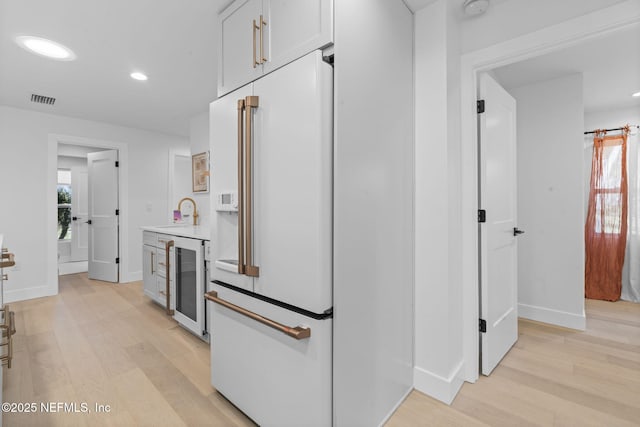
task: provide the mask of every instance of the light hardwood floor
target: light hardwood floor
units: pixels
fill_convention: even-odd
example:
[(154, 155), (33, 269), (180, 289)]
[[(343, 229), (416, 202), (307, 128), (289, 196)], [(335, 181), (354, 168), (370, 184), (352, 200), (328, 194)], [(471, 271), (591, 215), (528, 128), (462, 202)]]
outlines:
[(392, 426), (571, 426), (589, 427), (640, 426), (640, 304), (586, 300), (587, 331), (580, 332), (521, 319), (519, 323), (519, 337), (517, 342), (489, 377), (482, 377), (474, 384), (465, 383), (451, 406), (444, 405), (420, 393), (414, 391), (398, 410), (387, 425)]
[[(59, 402), (87, 402), (92, 413), (4, 413), (4, 426), (139, 426), (250, 426), (254, 424), (214, 390), (209, 383), (209, 347), (167, 318), (162, 310), (143, 296), (141, 282), (117, 286), (87, 279), (85, 273), (60, 277), (60, 295), (11, 304), (16, 316), (14, 364), (10, 370), (4, 369), (4, 401), (26, 403)], [(475, 384), (466, 384), (450, 407), (414, 391), (388, 422), (388, 426), (640, 426), (640, 304), (587, 301), (588, 329), (583, 333), (521, 320), (519, 341), (490, 377), (483, 377)], [(110, 413), (95, 413), (95, 403), (111, 406)]]

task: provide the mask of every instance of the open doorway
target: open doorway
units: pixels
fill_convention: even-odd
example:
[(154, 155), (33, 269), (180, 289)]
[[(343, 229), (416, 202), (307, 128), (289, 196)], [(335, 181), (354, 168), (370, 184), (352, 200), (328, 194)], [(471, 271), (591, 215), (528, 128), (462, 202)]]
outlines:
[[(51, 231), (47, 241), (47, 276), (49, 281), (54, 284), (57, 293), (58, 274), (82, 270), (88, 271), (89, 278), (116, 283), (129, 280), (120, 273), (127, 267), (127, 240), (128, 221), (126, 216), (120, 216), (121, 211), (127, 212), (127, 186), (128, 174), (125, 167), (128, 160), (127, 144), (79, 137), (59, 135), (50, 135), (48, 155), (48, 184), (49, 202), (48, 227)], [(86, 213), (83, 207), (77, 206), (73, 214), (74, 195), (72, 169), (79, 172), (76, 177), (75, 202), (79, 204), (83, 200), (84, 185), (86, 190)], [(59, 176), (62, 175), (62, 200), (58, 198)], [(59, 155), (75, 159), (58, 159)], [(86, 270), (83, 264), (86, 250)], [(59, 266), (73, 262), (76, 265)], [(82, 176), (86, 172), (86, 185)], [(70, 193), (68, 198), (63, 197), (66, 192)], [(58, 210), (68, 210), (59, 215)], [(59, 240), (68, 240), (67, 244)], [(59, 260), (68, 262), (59, 264)], [(74, 240), (74, 234), (78, 239)]]
[(104, 148), (60, 143), (58, 147), (57, 164), (57, 196), (58, 200), (57, 223), (58, 253), (58, 267), (60, 275), (72, 274), (82, 272), (88, 272), (88, 240), (89, 236), (88, 195), (88, 163), (87, 158), (89, 153), (103, 151)]
[[(593, 226), (601, 240), (614, 243), (628, 241), (624, 273), (620, 261), (617, 269), (609, 259), (614, 251), (596, 242), (595, 249), (606, 253), (594, 254), (599, 259), (592, 260), (602, 274), (592, 282), (596, 288), (617, 280), (618, 294), (607, 298), (586, 294), (588, 299), (630, 300), (640, 290), (633, 278), (640, 276), (640, 253), (636, 226), (640, 213), (634, 206), (638, 199), (638, 149), (632, 142), (640, 117), (640, 103), (632, 95), (640, 86), (640, 43), (640, 25), (635, 25), (544, 55), (493, 69), (480, 76), (480, 90), (484, 79), (492, 78), (511, 95), (518, 107), (516, 150), (512, 165), (496, 168), (497, 158), (490, 159), (495, 170), (517, 169), (516, 177), (518, 225), (527, 231), (526, 235), (518, 239), (516, 269), (517, 315), (522, 318), (585, 331), (587, 314), (585, 303), (593, 306), (599, 303), (585, 300), (585, 261), (585, 249), (590, 253), (585, 231), (589, 197), (593, 143), (592, 129), (610, 129), (610, 136), (629, 123), (634, 126), (626, 146), (629, 179), (629, 195), (621, 193), (623, 153), (620, 146), (609, 146), (601, 152), (605, 154), (604, 168), (598, 168), (605, 176), (596, 190), (597, 211), (606, 210), (607, 214)], [(487, 332), (481, 332), (481, 358), (484, 362), (486, 340), (492, 332), (493, 321), (506, 321), (506, 316), (487, 320)], [(492, 304), (486, 304), (484, 273), (481, 280), (480, 313), (484, 318), (483, 307), (503, 304), (504, 297), (493, 298)], [(629, 201), (629, 234), (626, 225), (621, 227), (623, 198)], [(592, 52), (607, 52), (617, 59), (614, 63), (593, 60)], [(487, 114), (496, 115), (496, 99), (485, 99)], [(484, 164), (483, 138), (480, 136), (480, 165)], [(502, 256), (498, 265), (503, 266), (513, 258)], [(486, 252), (481, 235), (481, 261)], [(480, 196), (487, 191), (481, 178)], [(495, 220), (494, 215), (488, 215), (490, 225)], [(487, 263), (481, 263), (481, 273), (485, 268)], [(620, 294), (620, 283), (624, 291)]]
[[(608, 65), (626, 67), (619, 59), (626, 55), (635, 69), (636, 84), (639, 74), (638, 49), (632, 46), (639, 40), (638, 32), (639, 18), (621, 12), (608, 15), (595, 13), (538, 33), (535, 38), (523, 37), (493, 48), (464, 55), (462, 59), (462, 95), (464, 104), (474, 109), (463, 109), (462, 121), (463, 143), (462, 178), (464, 212), (476, 212), (479, 188), (476, 109), (478, 78), (482, 73), (491, 73), (518, 102), (518, 224), (528, 232), (518, 244), (518, 316), (576, 329), (585, 329), (584, 273), (585, 159), (583, 133), (589, 125), (589, 120), (588, 97), (583, 91), (596, 72), (592, 69), (578, 69), (570, 60), (572, 55), (581, 56), (588, 65), (604, 61), (594, 58), (594, 52), (606, 52), (616, 58)], [(480, 295), (478, 250), (480, 243), (476, 230), (479, 225), (468, 216), (463, 225), (463, 246), (477, 249), (465, 253), (463, 263), (465, 330), (464, 340), (467, 380), (473, 382), (479, 377), (479, 335), (478, 320)], [(558, 60), (555, 68), (535, 69), (534, 62), (555, 55)], [(529, 78), (536, 79), (515, 87), (509, 83), (507, 73), (515, 79)], [(612, 47), (593, 47), (609, 39), (623, 38), (623, 42), (610, 41)], [(622, 77), (608, 77), (616, 88)], [(526, 130), (529, 140), (526, 144), (521, 136)], [(629, 100), (636, 89), (624, 93)], [(595, 127), (606, 127), (604, 121)]]

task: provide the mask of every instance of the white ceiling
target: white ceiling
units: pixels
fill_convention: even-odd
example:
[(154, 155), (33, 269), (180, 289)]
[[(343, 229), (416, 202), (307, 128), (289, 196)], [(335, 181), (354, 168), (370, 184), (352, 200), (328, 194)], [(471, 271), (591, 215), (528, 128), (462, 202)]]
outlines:
[[(0, 104), (186, 136), (189, 132), (189, 118), (207, 109), (209, 102), (215, 99), (217, 80), (215, 15), (231, 0), (190, 0), (186, 1), (128, 0), (93, 1), (79, 0), (0, 0)], [(66, 45), (77, 54), (77, 60), (68, 62), (51, 60), (31, 54), (15, 44), (14, 39), (18, 34), (29, 34), (51, 39)], [(31, 93), (57, 98), (54, 106), (30, 103)], [(128, 76), (134, 69), (148, 73), (149, 81), (136, 82)]]
[(560, 77), (574, 73), (583, 73), (585, 113), (623, 108), (640, 107), (640, 98), (632, 98), (631, 94), (640, 91), (640, 25), (635, 25), (584, 42), (564, 50), (499, 68), (494, 71), (499, 81), (507, 90), (522, 86)]
[[(162, 0), (111, 0), (102, 2), (81, 0), (0, 0), (0, 104), (185, 136), (189, 135), (189, 118), (204, 111), (216, 96), (217, 72), (216, 49), (216, 15), (233, 0), (189, 0), (185, 2)], [(505, 67), (496, 71), (505, 86), (513, 87), (573, 72), (585, 72), (585, 102), (588, 109), (603, 109), (615, 104), (631, 104), (628, 87), (635, 85), (634, 91), (640, 90), (640, 33), (636, 30), (594, 42), (589, 46), (579, 46), (568, 52), (554, 54)], [(78, 56), (77, 61), (65, 62), (53, 61), (29, 53), (15, 44), (14, 39), (18, 34), (30, 34), (51, 39), (69, 46)], [(30, 103), (31, 93), (57, 98), (54, 106)], [(414, 12), (428, 5), (435, 0), (404, 0)], [(134, 81), (128, 76), (134, 69), (148, 73), (149, 80), (145, 82)], [(450, 4), (459, 10), (461, 20), (463, 0), (456, 0)], [(611, 67), (607, 64), (626, 60), (626, 66)], [(598, 61), (591, 57), (594, 52), (602, 53)], [(493, 6), (508, 0), (492, 0)]]

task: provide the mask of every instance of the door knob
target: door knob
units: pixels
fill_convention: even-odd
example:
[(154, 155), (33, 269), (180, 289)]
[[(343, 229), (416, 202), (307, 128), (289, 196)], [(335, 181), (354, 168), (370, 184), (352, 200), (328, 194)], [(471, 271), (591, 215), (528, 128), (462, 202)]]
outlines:
[(526, 232), (522, 230), (521, 230), (516, 227), (514, 227), (513, 230), (513, 235), (516, 236), (521, 235), (519, 234), (523, 234)]

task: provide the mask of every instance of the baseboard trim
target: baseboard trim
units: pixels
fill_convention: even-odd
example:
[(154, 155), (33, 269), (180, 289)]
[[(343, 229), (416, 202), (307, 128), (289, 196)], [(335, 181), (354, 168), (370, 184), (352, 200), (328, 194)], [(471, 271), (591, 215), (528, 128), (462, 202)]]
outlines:
[(58, 275), (66, 275), (79, 273), (88, 271), (88, 261), (80, 261), (78, 262), (66, 262), (58, 264)]
[(142, 271), (138, 271), (134, 272), (131, 272), (120, 280), (120, 283), (127, 283), (137, 281), (142, 281), (143, 279), (143, 275)]
[(580, 315), (563, 311), (542, 307), (523, 304), (518, 304), (518, 316), (527, 319), (583, 331), (586, 329), (586, 318), (584, 312)]
[(39, 287), (35, 287), (12, 290), (8, 290), (4, 292), (3, 302), (8, 303), (44, 297), (49, 296), (56, 295), (56, 289), (48, 286), (43, 286)]
[(384, 426), (400, 406), (406, 399), (413, 390), (413, 387), (409, 387), (407, 390), (399, 400), (385, 417), (379, 425), (379, 427), (380, 427)]
[(462, 373), (464, 364), (461, 360), (456, 367), (452, 371), (450, 375), (446, 378), (419, 367), (414, 367), (414, 385), (415, 389), (432, 397), (448, 405), (453, 401), (463, 384)]

